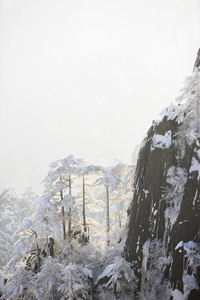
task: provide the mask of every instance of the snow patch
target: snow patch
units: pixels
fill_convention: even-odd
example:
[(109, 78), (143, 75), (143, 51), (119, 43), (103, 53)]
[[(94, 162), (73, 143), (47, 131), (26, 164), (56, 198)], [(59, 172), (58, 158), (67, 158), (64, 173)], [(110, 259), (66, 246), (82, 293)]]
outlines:
[(171, 104), (163, 109), (157, 118), (154, 122), (156, 123), (154, 124), (159, 124), (163, 119), (165, 116), (168, 116), (173, 113), (174, 109), (174, 106), (172, 102)]
[(183, 241), (180, 241), (175, 248), (175, 250), (177, 250), (182, 247), (183, 247), (184, 244)]
[(158, 210), (156, 210), (153, 212), (154, 216), (157, 214)]
[(94, 278), (93, 277), (91, 270), (90, 270), (86, 268), (85, 267), (84, 271), (83, 271), (86, 276), (90, 278)]
[(196, 249), (197, 246), (195, 242), (191, 241), (187, 242), (189, 243), (184, 243), (184, 248), (188, 253), (188, 251)]
[(185, 300), (185, 298), (183, 294), (177, 289), (176, 288), (173, 292), (172, 290), (171, 296), (173, 296), (173, 300)]
[(176, 245), (175, 250), (177, 250), (182, 247), (184, 247), (184, 249), (186, 252), (193, 251), (197, 248), (197, 244), (195, 242), (191, 241), (190, 241), (186, 243), (185, 243), (182, 241), (181, 241)]
[(163, 135), (155, 134), (152, 139), (151, 147), (151, 151), (152, 151), (156, 148), (165, 149), (170, 147), (172, 143), (171, 132), (171, 130), (170, 130), (166, 132), (164, 136)]
[(4, 286), (4, 282), (5, 276), (3, 276), (3, 275), (0, 271), (0, 292), (1, 292)]
[(196, 151), (197, 154), (199, 159), (200, 159), (200, 149)]
[(187, 172), (186, 170), (179, 167), (178, 167), (173, 166), (168, 169), (166, 181), (170, 186), (165, 189), (165, 191), (163, 199), (167, 202), (168, 206), (165, 211), (165, 216), (166, 220), (170, 221), (170, 227), (172, 228), (173, 225), (176, 221), (180, 211), (180, 207), (183, 195), (184, 195), (184, 188), (187, 181)]
[(198, 188), (195, 193), (195, 196), (193, 200), (193, 205), (194, 207), (197, 199), (198, 193)]
[(191, 166), (189, 171), (190, 173), (193, 172), (197, 171), (198, 173), (198, 181), (200, 178), (200, 164), (194, 156), (192, 159), (192, 161)]
[(137, 244), (136, 253), (138, 253), (139, 249), (140, 240), (140, 236), (139, 235), (138, 240), (136, 244)]
[(147, 196), (149, 193), (149, 191), (144, 189), (143, 188), (144, 195), (145, 193), (145, 198), (147, 198)]

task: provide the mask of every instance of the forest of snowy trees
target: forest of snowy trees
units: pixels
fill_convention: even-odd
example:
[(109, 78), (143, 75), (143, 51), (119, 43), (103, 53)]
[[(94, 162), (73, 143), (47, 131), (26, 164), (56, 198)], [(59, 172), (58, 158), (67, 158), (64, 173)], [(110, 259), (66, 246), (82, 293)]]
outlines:
[[(35, 195), (29, 188), (22, 196), (12, 189), (6, 188), (0, 197), (1, 205), (1, 221), (5, 224), (1, 237), (1, 267), (6, 283), (3, 292), (2, 299), (48, 299), (94, 299), (94, 290), (96, 299), (102, 299), (106, 294), (114, 297), (118, 294), (129, 293), (129, 282), (134, 281), (135, 277), (129, 263), (122, 257), (127, 227), (127, 211), (133, 195), (133, 181), (134, 167), (121, 163), (105, 168), (93, 165), (88, 165), (81, 159), (76, 159), (71, 155), (65, 158), (51, 163), (47, 175), (43, 181), (44, 191), (40, 196)], [(105, 277), (110, 279), (105, 281)]]

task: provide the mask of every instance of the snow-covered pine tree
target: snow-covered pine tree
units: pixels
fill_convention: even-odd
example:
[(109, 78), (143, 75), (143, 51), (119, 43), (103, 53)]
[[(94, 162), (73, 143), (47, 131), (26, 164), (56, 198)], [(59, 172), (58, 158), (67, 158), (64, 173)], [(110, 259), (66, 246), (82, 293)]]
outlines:
[(64, 299), (72, 300), (77, 299), (81, 300), (83, 299), (87, 300), (92, 299), (93, 280), (91, 272), (74, 263), (70, 263), (66, 266), (60, 263), (55, 258), (49, 257), (45, 260), (40, 272), (36, 276), (34, 283), (34, 291), (35, 299), (52, 300), (66, 300)]
[[(126, 169), (126, 165), (122, 163), (119, 163), (119, 164), (109, 167), (108, 166), (105, 170), (105, 175), (97, 180), (95, 184), (99, 186), (103, 185), (105, 187), (105, 191), (106, 195), (105, 194), (106, 204), (106, 239), (108, 247), (110, 244), (110, 233), (111, 227), (110, 218), (111, 210), (110, 212), (111, 202), (110, 204), (113, 195), (113, 202), (118, 203), (116, 202), (120, 203), (123, 202), (123, 177)], [(118, 222), (120, 225), (121, 217), (121, 216), (119, 216)]]
[[(22, 216), (23, 216), (21, 220), (25, 217), (29, 217), (33, 212), (34, 211), (33, 206), (33, 204), (38, 197), (38, 195), (34, 193), (31, 187), (28, 187), (20, 196), (20, 208), (22, 212)], [(23, 221), (19, 222), (21, 223)]]
[[(101, 166), (90, 165), (86, 165), (76, 170), (78, 171), (77, 172), (77, 176), (82, 178), (81, 199), (82, 197), (82, 220), (83, 230), (81, 240), (83, 244), (87, 243), (89, 240), (89, 225), (86, 218), (86, 211), (91, 208), (91, 205), (96, 207), (97, 212), (98, 208), (96, 204), (97, 200), (93, 198), (93, 200), (91, 204), (92, 197), (89, 193), (88, 190), (89, 186), (93, 186), (93, 184), (87, 184), (86, 181), (89, 181), (88, 176), (93, 177), (98, 174), (100, 174), (104, 173), (104, 168), (100, 167)], [(90, 181), (91, 183), (91, 178)]]
[(176, 144), (179, 151), (177, 158), (177, 164), (180, 165), (180, 160), (184, 157), (186, 148), (187, 146), (191, 146), (199, 136), (200, 132), (200, 74), (200, 70), (196, 68), (194, 72), (190, 76), (186, 77), (185, 81), (184, 86), (181, 90), (181, 95), (176, 99), (178, 107), (173, 108), (173, 104), (171, 110), (175, 110), (175, 113), (169, 111), (169, 119), (173, 119), (177, 118), (177, 121), (180, 125), (179, 131), (178, 131), (176, 140)]
[(73, 299), (82, 300), (86, 300), (93, 299), (93, 277), (91, 272), (86, 268), (84, 269), (80, 266), (79, 265), (70, 263), (69, 265), (65, 267), (62, 278), (63, 282), (58, 288), (58, 292), (60, 290), (63, 295), (63, 297), (59, 300), (66, 300), (64, 299), (75, 300)]
[(25, 191), (21, 197), (20, 193), (16, 189), (12, 189), (8, 187), (3, 192), (0, 196), (0, 208), (1, 206), (0, 217), (1, 228), (0, 237), (0, 265), (1, 267), (5, 266), (8, 261), (12, 258), (14, 248), (14, 244), (18, 238), (13, 236), (14, 232), (15, 232), (21, 223), (24, 217), (28, 217), (30, 215), (31, 207), (33, 202), (37, 196), (32, 192), (30, 188)]
[[(54, 256), (61, 252), (63, 239), (61, 227), (57, 221), (57, 208), (55, 203), (51, 203), (52, 193), (49, 192), (42, 195), (35, 201), (34, 205), (35, 213), (29, 218), (25, 218), (23, 222), (16, 232), (19, 238), (16, 244), (15, 243), (14, 255), (10, 262), (7, 265), (5, 269), (5, 274), (8, 279), (8, 281), (3, 291), (3, 299), (15, 299), (20, 296), (23, 299), (39, 299), (34, 297), (35, 289), (34, 283), (36, 278), (35, 275), (40, 272), (46, 258), (51, 255)], [(51, 241), (53, 241), (60, 245), (57, 254), (54, 246), (53, 253), (52, 252), (52, 245)]]
[(20, 200), (19, 196), (15, 190), (11, 190), (10, 188), (6, 188), (0, 196), (0, 202), (1, 206), (0, 217), (1, 226), (0, 239), (0, 263), (1, 267), (5, 266), (6, 263), (11, 259), (13, 251), (13, 245), (15, 240), (13, 238), (13, 234), (14, 232), (18, 227), (21, 221), (20, 210)]
[(126, 233), (128, 222), (127, 214), (133, 195), (133, 189), (134, 173), (135, 167), (131, 165), (128, 165), (124, 164), (124, 168), (122, 173), (120, 177), (121, 182), (117, 189), (118, 190), (113, 191), (113, 194), (111, 198), (110, 205), (110, 210), (111, 212), (110, 217), (112, 221), (111, 224), (111, 234), (112, 238), (111, 241), (113, 245), (116, 245), (116, 243), (120, 243), (125, 235), (126, 237)]
[(124, 299), (129, 300), (134, 299), (134, 289), (137, 284), (137, 279), (132, 268), (131, 264), (120, 257), (116, 257), (113, 264), (107, 266), (103, 272), (99, 275), (95, 283), (96, 287), (96, 299), (111, 299), (109, 300)]
[[(47, 175), (43, 181), (45, 187), (47, 192), (50, 191), (52, 194), (52, 202), (56, 202), (57, 208), (61, 210), (61, 218), (63, 231), (63, 235), (64, 239), (68, 238), (71, 242), (72, 234), (72, 211), (74, 207), (74, 198), (72, 195), (72, 177), (76, 175), (77, 169), (81, 167), (84, 163), (82, 159), (74, 159), (73, 154), (63, 159), (58, 160), (50, 164), (50, 169)], [(68, 216), (68, 234), (66, 228), (66, 219)]]

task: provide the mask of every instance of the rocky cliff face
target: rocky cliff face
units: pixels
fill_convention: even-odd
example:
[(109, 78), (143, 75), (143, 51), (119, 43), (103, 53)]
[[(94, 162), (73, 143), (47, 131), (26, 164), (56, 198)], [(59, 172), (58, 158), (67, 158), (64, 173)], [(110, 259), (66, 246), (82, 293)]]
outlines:
[(195, 72), (187, 79), (182, 95), (175, 104), (172, 104), (162, 112), (159, 119), (154, 122), (142, 144), (138, 159), (135, 178), (135, 191), (130, 212), (129, 228), (126, 245), (126, 259), (134, 264), (134, 268), (138, 278), (137, 296), (141, 299), (200, 299), (200, 230), (200, 144), (200, 78), (200, 69), (195, 68)]

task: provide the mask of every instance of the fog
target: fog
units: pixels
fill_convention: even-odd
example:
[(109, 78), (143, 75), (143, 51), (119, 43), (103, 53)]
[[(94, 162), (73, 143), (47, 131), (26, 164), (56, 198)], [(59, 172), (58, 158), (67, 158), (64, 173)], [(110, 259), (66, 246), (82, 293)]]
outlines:
[(71, 154), (78, 158), (83, 158), (89, 163), (111, 165), (116, 158), (129, 164), (136, 144), (140, 142), (151, 124), (163, 108), (171, 103), (178, 95), (186, 76), (191, 74), (199, 44), (200, 28), (200, 2), (196, 0), (88, 0), (0, 0), (0, 170), (0, 191), (7, 185), (25, 188), (32, 185), (34, 191), (41, 192), (43, 188), (40, 183), (47, 173), (50, 162), (63, 158)]

